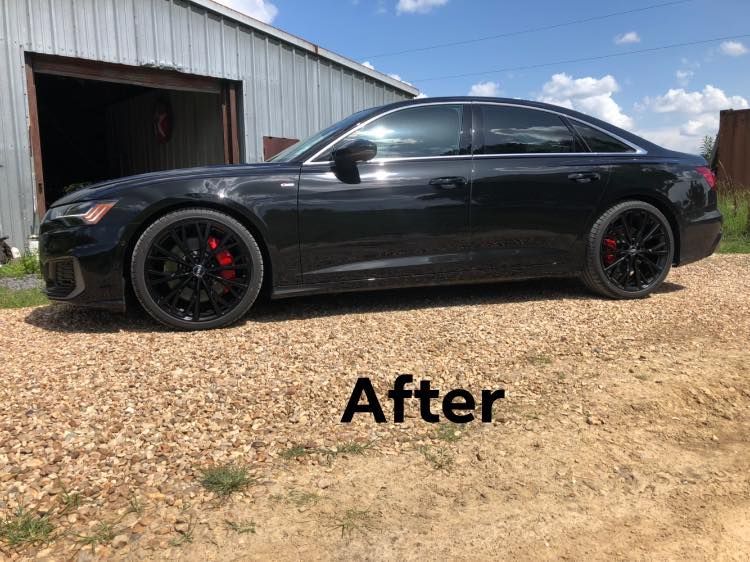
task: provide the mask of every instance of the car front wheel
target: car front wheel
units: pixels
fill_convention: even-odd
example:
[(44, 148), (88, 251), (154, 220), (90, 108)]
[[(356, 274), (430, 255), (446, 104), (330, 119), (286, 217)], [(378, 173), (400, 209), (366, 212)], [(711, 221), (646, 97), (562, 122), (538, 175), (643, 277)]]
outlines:
[(651, 204), (640, 201), (626, 201), (615, 205), (603, 213), (594, 224), (589, 234), (586, 249), (586, 260), (582, 279), (591, 290), (608, 297), (621, 299), (645, 297), (659, 287), (669, 273), (674, 255), (674, 236), (670, 225), (664, 214)]
[(142, 233), (134, 249), (131, 264), (131, 278), (135, 294), (146, 311), (159, 322), (178, 329), (198, 330), (222, 327), (236, 322), (251, 308), (259, 293), (263, 278), (263, 259), (256, 240), (244, 226), (232, 217), (213, 210), (196, 208), (176, 211), (159, 218)]

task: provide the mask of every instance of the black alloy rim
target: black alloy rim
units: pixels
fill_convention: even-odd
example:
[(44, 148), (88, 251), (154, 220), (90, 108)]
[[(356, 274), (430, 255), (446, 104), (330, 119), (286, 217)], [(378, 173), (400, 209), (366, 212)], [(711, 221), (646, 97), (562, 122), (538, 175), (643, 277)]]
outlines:
[(252, 260), (247, 246), (234, 232), (221, 223), (208, 220), (196, 221), (180, 221), (163, 231), (151, 244), (145, 262), (145, 282), (151, 296), (160, 309), (176, 319), (193, 322), (205, 322), (224, 316), (236, 308), (246, 295), (249, 288), (252, 270)]
[(606, 277), (617, 287), (628, 292), (637, 292), (648, 289), (658, 281), (668, 265), (669, 249), (670, 241), (664, 224), (650, 212), (640, 209), (632, 209), (621, 212), (609, 225), (602, 240), (600, 255), (601, 264)]

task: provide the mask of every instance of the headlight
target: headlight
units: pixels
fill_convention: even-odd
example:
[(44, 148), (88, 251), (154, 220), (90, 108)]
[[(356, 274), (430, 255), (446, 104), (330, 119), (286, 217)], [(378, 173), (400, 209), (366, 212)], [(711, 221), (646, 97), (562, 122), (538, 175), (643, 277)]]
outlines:
[(51, 221), (59, 219), (70, 219), (71, 222), (78, 221), (84, 224), (97, 224), (109, 211), (118, 201), (89, 201), (80, 203), (50, 208), (43, 219), (46, 221)]

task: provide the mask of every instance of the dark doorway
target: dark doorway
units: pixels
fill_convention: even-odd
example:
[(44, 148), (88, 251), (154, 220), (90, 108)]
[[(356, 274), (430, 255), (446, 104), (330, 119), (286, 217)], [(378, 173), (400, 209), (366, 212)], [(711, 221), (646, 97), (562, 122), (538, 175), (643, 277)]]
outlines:
[(37, 210), (42, 213), (48, 204), (85, 185), (109, 179), (152, 171), (227, 163), (239, 163), (240, 153), (237, 126), (237, 90), (233, 83), (165, 71), (135, 68), (53, 57), (34, 56), (27, 70), (31, 110), (31, 137), (37, 183)]

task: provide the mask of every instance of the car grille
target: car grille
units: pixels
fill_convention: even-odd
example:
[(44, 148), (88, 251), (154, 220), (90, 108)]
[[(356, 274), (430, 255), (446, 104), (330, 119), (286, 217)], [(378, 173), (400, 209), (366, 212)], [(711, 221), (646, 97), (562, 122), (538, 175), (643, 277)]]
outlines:
[(46, 291), (48, 295), (53, 298), (65, 298), (72, 294), (76, 289), (76, 280), (74, 258), (66, 258), (64, 259), (52, 261), (45, 264), (44, 276), (46, 285)]

